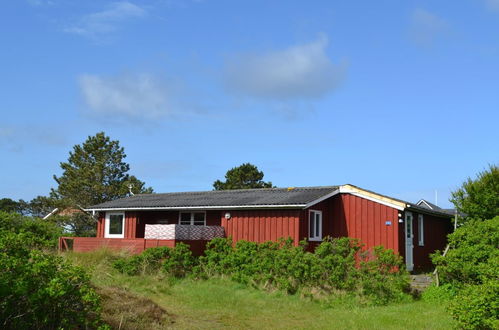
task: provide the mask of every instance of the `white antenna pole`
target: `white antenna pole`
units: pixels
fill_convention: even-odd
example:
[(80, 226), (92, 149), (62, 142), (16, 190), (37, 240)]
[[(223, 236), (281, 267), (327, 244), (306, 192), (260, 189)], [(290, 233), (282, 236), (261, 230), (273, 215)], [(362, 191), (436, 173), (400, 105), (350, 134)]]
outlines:
[(438, 193), (436, 189), (435, 191), (435, 205), (439, 206), (438, 205)]
[(133, 194), (132, 189), (133, 185), (131, 184), (130, 183), (128, 187), (129, 189), (129, 194), (132, 196), (134, 196), (134, 192)]

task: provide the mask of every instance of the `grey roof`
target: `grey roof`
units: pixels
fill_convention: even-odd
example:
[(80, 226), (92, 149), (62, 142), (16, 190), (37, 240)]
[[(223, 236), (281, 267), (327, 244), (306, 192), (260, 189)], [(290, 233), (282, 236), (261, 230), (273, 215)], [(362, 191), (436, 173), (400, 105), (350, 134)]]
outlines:
[(441, 208), (435, 204), (432, 203), (426, 200), (422, 199), (416, 204), (421, 207), (430, 209), (435, 210), (441, 210)]
[(227, 207), (246, 207), (259, 206), (266, 207), (302, 207), (327, 195), (337, 190), (339, 186), (325, 186), (321, 187), (279, 188), (230, 190), (213, 191), (183, 192), (152, 194), (141, 194), (106, 202), (89, 207), (88, 210), (99, 209), (130, 209), (153, 208), (164, 209), (173, 208), (177, 209), (182, 208), (200, 208), (205, 207), (214, 208), (218, 207), (222, 208)]
[(444, 209), (438, 206), (437, 205), (427, 201), (427, 200), (422, 199), (414, 206), (413, 204), (413, 208), (425, 209), (428, 210), (433, 211), (433, 213), (441, 213), (454, 216), (457, 210), (453, 209)]

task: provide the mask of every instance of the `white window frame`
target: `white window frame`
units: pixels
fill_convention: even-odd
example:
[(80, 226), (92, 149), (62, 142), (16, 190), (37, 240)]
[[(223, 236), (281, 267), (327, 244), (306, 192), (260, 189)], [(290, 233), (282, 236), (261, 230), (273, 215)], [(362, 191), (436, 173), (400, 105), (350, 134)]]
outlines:
[(419, 214), (418, 217), (418, 245), (420, 246), (424, 246), (424, 216), (421, 214)]
[[(308, 221), (309, 241), (322, 241), (322, 222), (323, 220), (322, 215), (322, 211), (316, 210), (309, 210), (308, 215)], [(312, 236), (310, 230), (310, 218), (312, 211), (314, 214), (318, 214), (320, 215), (319, 227), (318, 230), (319, 234), (318, 235)], [(314, 220), (313, 218), (314, 223), (313, 223), (315, 231), (317, 231), (317, 228), (315, 228), (315, 215), (314, 216)]]
[[(198, 213), (202, 213), (204, 216), (204, 221), (203, 226), (206, 226), (206, 211), (180, 211), (179, 214), (178, 224), (181, 225), (181, 215), (184, 213), (189, 213), (190, 215), (190, 225), (194, 225), (194, 214)], [(198, 224), (197, 226), (199, 226)]]
[[(125, 234), (125, 213), (123, 212), (106, 212), (105, 222), (105, 226), (104, 237), (107, 238), (124, 238)], [(110, 227), (110, 216), (112, 215), (118, 215), (122, 216), (122, 234), (111, 234), (109, 233)]]

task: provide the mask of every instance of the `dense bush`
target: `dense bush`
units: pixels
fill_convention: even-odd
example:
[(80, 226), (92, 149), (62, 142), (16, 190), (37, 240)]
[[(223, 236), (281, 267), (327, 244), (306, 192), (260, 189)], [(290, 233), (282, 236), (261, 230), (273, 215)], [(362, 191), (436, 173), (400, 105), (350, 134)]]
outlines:
[(140, 254), (116, 260), (113, 264), (113, 267), (122, 273), (129, 275), (137, 275), (152, 274), (161, 269), (167, 274), (178, 278), (182, 277), (191, 272), (195, 262), (188, 245), (179, 242), (174, 248), (164, 247), (149, 248)]
[(385, 304), (391, 301), (398, 301), (406, 299), (409, 288), (409, 278), (403, 262), (402, 257), (394, 254), (392, 250), (383, 248), (382, 246), (376, 246), (373, 251), (373, 255), (364, 257), (359, 269), (359, 282), (361, 285), (361, 292), (363, 296), (368, 297), (371, 302), (375, 304)]
[(457, 292), (456, 288), (450, 284), (447, 283), (439, 286), (433, 285), (427, 288), (422, 294), (422, 299), (427, 302), (446, 303), (456, 296)]
[(23, 233), (31, 236), (30, 243), (37, 247), (56, 247), (57, 245), (58, 239), (63, 233), (61, 228), (54, 223), (49, 221), (34, 217), (23, 216), (17, 213), (12, 213), (0, 211), (0, 230), (16, 233)]
[(498, 304), (497, 299), (499, 295), (498, 289), (499, 259), (499, 216), (489, 220), (471, 220), (448, 236), (450, 248), (445, 257), (439, 252), (432, 256), (433, 261), (437, 268), (442, 283), (451, 287), (456, 293), (455, 297), (450, 301), (449, 310), (461, 327), (469, 329), (491, 329), (499, 326)]
[(140, 275), (149, 274), (159, 270), (161, 268), (164, 261), (168, 256), (170, 252), (170, 248), (166, 247), (156, 247), (147, 249), (140, 254), (116, 260), (113, 264), (113, 267), (122, 273), (133, 276), (134, 275)]
[(316, 248), (314, 253), (306, 252), (306, 242), (301, 242), (298, 246), (294, 245), (291, 239), (261, 243), (238, 241), (235, 245), (230, 239), (216, 238), (208, 242), (203, 256), (194, 259), (187, 245), (179, 244), (174, 248), (153, 248), (145, 250), (142, 254), (120, 259), (113, 263), (114, 268), (125, 274), (131, 275), (148, 274), (156, 272), (161, 268), (164, 273), (177, 278), (189, 275), (199, 278), (207, 278), (215, 276), (226, 276), (237, 282), (269, 290), (283, 290), (290, 294), (301, 292), (309, 296), (312, 292), (324, 296), (329, 296), (335, 292), (360, 297), (361, 302), (373, 304), (383, 304), (407, 298), (406, 292), (409, 284), (407, 273), (400, 257), (395, 255), (392, 251), (377, 247), (370, 253), (359, 253), (362, 245), (356, 240), (347, 238), (327, 239)]
[(163, 265), (163, 271), (172, 276), (176, 278), (181, 278), (192, 272), (192, 268), (194, 267), (196, 261), (188, 245), (182, 243), (178, 243), (174, 248), (169, 250), (169, 253)]
[(91, 286), (89, 278), (82, 268), (73, 266), (57, 256), (29, 247), (35, 245), (37, 238), (31, 233), (17, 233), (2, 231), (0, 235), (0, 317), (0, 327), (10, 329), (49, 329), (91, 327), (97, 326), (100, 312), (100, 299)]
[(460, 328), (467, 329), (499, 329), (499, 283), (497, 279), (488, 281), (480, 285), (466, 285), (451, 302), (449, 308), (452, 315), (458, 322)]
[(294, 246), (291, 240), (282, 240), (278, 242), (266, 242), (261, 244), (244, 241), (238, 241), (233, 248), (230, 239), (217, 238), (208, 243), (205, 255), (201, 257), (197, 268), (197, 272), (206, 276), (219, 275), (226, 275), (238, 282), (268, 289), (280, 289), (292, 294), (302, 289), (310, 289), (327, 294), (340, 291), (361, 295), (368, 303), (383, 304), (408, 297), (405, 292), (408, 287), (408, 277), (400, 257), (396, 256), (392, 251), (377, 247), (372, 254), (359, 254), (361, 247), (358, 241), (347, 238), (331, 239), (325, 240), (316, 248), (314, 253), (307, 252), (303, 243), (298, 246)]
[(487, 280), (496, 278), (499, 273), (499, 216), (493, 219), (484, 221), (470, 221), (448, 236), (450, 248), (445, 257), (439, 252), (432, 256), (433, 262), (437, 267), (442, 283), (450, 283), (457, 286), (464, 284), (479, 284)]

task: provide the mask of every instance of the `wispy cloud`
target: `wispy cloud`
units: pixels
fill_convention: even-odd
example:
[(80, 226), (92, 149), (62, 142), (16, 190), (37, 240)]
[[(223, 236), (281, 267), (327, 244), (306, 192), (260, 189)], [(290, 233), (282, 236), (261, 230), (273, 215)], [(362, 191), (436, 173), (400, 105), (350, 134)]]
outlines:
[(4, 125), (0, 126), (0, 147), (12, 152), (23, 152), (25, 144), (26, 145), (40, 144), (50, 146), (59, 146), (67, 144), (66, 135), (63, 129), (48, 129), (40, 126), (27, 124), (28, 125)]
[(163, 80), (151, 74), (121, 74), (113, 76), (103, 76), (86, 74), (79, 77), (79, 81), (80, 89), (86, 104), (93, 115), (118, 118), (147, 120), (156, 119), (168, 115), (174, 114), (174, 104), (173, 97), (175, 88)]
[(124, 1), (120, 2), (113, 2), (107, 9), (84, 16), (76, 23), (64, 29), (65, 32), (72, 33), (88, 37), (96, 37), (114, 32), (120, 28), (124, 22), (135, 19), (141, 18), (147, 15), (147, 11), (143, 8), (130, 2)]
[(333, 91), (343, 81), (347, 68), (343, 65), (335, 65), (325, 52), (329, 41), (323, 36), (316, 40), (308, 43), (296, 45), (282, 50), (275, 50), (263, 53), (251, 54), (239, 54), (234, 56), (225, 63), (224, 81), (227, 88), (236, 93), (262, 99), (285, 101), (301, 99), (312, 99), (319, 98)]
[(428, 11), (421, 9), (417, 9), (413, 11), (411, 19), (411, 39), (419, 46), (427, 47), (433, 45), (437, 40), (449, 32), (450, 27), (449, 23), (445, 20), (434, 14)]
[(499, 0), (486, 0), (485, 3), (486, 1), (487, 8), (491, 9), (489, 10), (498, 11), (499, 13)]

